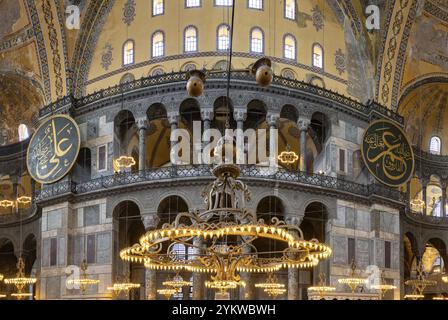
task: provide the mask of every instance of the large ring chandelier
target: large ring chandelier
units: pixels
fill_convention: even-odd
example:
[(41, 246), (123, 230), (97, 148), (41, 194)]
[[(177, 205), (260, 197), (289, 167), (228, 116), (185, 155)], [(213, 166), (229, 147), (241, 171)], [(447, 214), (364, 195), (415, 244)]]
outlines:
[(24, 288), (29, 285), (34, 285), (37, 281), (37, 279), (33, 277), (26, 277), (25, 272), (25, 263), (22, 257), (21, 256), (18, 260), (17, 265), (17, 274), (15, 278), (4, 279), (6, 280), (3, 281), (7, 284), (14, 285), (17, 289), (17, 293), (14, 293), (10, 295), (20, 300), (27, 297), (31, 297), (33, 295), (30, 293), (23, 292)]
[[(245, 184), (237, 179), (240, 173), (239, 167), (231, 164), (221, 164), (212, 170), (217, 179), (204, 190), (203, 197), (209, 209), (204, 212), (198, 211), (178, 214), (173, 222), (164, 224), (161, 229), (148, 232), (140, 238), (139, 243), (120, 252), (120, 257), (125, 261), (143, 263), (147, 269), (158, 270), (201, 272), (211, 274), (211, 281), (207, 282), (207, 287), (223, 290), (246, 285), (241, 279), (239, 273), (260, 273), (273, 272), (285, 268), (308, 268), (316, 266), (320, 260), (329, 257), (332, 251), (329, 247), (314, 240), (306, 241), (299, 227), (287, 224), (276, 217), (272, 218), (269, 224), (262, 219), (257, 219), (256, 214), (246, 208), (246, 202), (250, 201), (250, 192)], [(188, 259), (175, 251), (176, 244), (184, 245), (189, 253)], [(276, 248), (276, 250), (263, 249), (259, 244), (264, 241), (270, 243), (269, 248)]]

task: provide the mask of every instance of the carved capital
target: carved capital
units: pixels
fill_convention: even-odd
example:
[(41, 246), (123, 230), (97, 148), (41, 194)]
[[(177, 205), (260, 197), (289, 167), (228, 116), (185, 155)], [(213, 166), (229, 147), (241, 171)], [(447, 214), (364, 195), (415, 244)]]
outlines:
[(213, 109), (205, 109), (201, 110), (201, 119), (204, 121), (212, 121), (214, 117), (214, 113)]
[(139, 130), (146, 130), (148, 127), (148, 122), (146, 118), (138, 118), (137, 120), (136, 118), (136, 123)]
[(303, 217), (304, 216), (298, 215), (287, 215), (285, 219), (286, 224), (289, 225), (299, 227), (302, 221)]
[(172, 112), (167, 114), (167, 118), (170, 125), (178, 125), (179, 119), (180, 118), (178, 113), (176, 112)]
[(147, 214), (142, 216), (142, 221), (145, 228), (145, 230), (153, 230), (157, 228), (160, 222), (160, 219), (157, 214)]
[(246, 110), (239, 109), (235, 109), (233, 114), (235, 121), (246, 121), (247, 117), (247, 113)]
[(306, 131), (308, 130), (311, 123), (311, 120), (308, 118), (300, 118), (297, 123), (298, 127), (300, 131)]
[(270, 127), (275, 126), (277, 125), (279, 118), (279, 114), (267, 114), (266, 117), (266, 121)]

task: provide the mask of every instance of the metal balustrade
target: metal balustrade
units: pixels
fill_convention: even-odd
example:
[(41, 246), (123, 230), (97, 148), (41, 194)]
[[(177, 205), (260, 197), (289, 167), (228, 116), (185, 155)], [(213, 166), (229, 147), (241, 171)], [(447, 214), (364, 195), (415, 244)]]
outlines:
[[(64, 195), (71, 194), (85, 194), (90, 192), (101, 191), (109, 189), (160, 181), (166, 181), (176, 179), (207, 178), (212, 179), (212, 167), (208, 165), (190, 165), (186, 166), (174, 166), (150, 169), (138, 172), (129, 172), (106, 176), (80, 183), (76, 183), (72, 181), (65, 181), (50, 185), (45, 187), (41, 190), (36, 191), (35, 198), (35, 202), (40, 202)], [(312, 187), (316, 187), (334, 192), (340, 192), (365, 197), (377, 196), (401, 203), (404, 205), (406, 201), (406, 195), (398, 190), (379, 185), (365, 185), (329, 176), (316, 174), (310, 174), (303, 172), (296, 172), (280, 168), (275, 173), (269, 172), (269, 168), (251, 165), (241, 166), (241, 179), (255, 179), (269, 181), (296, 183), (302, 185)]]

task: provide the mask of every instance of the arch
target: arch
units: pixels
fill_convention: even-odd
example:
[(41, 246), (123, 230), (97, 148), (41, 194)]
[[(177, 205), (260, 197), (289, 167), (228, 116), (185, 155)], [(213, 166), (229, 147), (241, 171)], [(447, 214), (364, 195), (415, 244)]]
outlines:
[(120, 80), (120, 84), (124, 84), (132, 82), (135, 80), (135, 76), (131, 73), (127, 73), (123, 75)]
[(253, 129), (257, 129), (262, 123), (266, 121), (266, 117), (268, 108), (265, 102), (262, 101), (258, 99), (252, 99), (247, 105), (247, 118), (244, 124), (244, 128), (245, 130), (250, 128)]
[(134, 64), (135, 60), (135, 44), (134, 40), (130, 39), (129, 39), (124, 42), (122, 50), (122, 62), (123, 66), (131, 65)]
[(272, 195), (266, 196), (259, 201), (256, 208), (256, 212), (258, 217), (265, 218), (265, 221), (269, 221), (272, 217), (278, 217), (284, 220), (285, 212), (285, 207), (282, 200), (279, 197)]
[(230, 128), (236, 128), (236, 123), (233, 117), (233, 113), (234, 109), (232, 99), (222, 96), (217, 98), (214, 102), (213, 106), (214, 110), (214, 117), (212, 121), (212, 127), (218, 129), (223, 133), (225, 129), (225, 126), (227, 118), (228, 117), (230, 121)]
[(196, 26), (190, 25), (191, 26), (187, 26), (184, 30), (184, 52), (186, 53), (193, 52), (197, 52), (198, 50), (198, 30)]
[(217, 50), (220, 51), (225, 51), (229, 50), (230, 46), (230, 26), (227, 24), (220, 24), (217, 28)]
[(193, 129), (193, 123), (196, 121), (201, 121), (201, 115), (199, 102), (195, 99), (191, 98), (184, 100), (181, 104), (179, 108), (180, 119), (185, 125), (188, 128), (192, 131)]
[(318, 43), (314, 43), (312, 47), (312, 66), (320, 69), (324, 69), (324, 61), (325, 63), (324, 56), (324, 48)]
[(155, 67), (149, 72), (149, 76), (155, 77), (157, 76), (161, 76), (165, 74), (165, 72), (163, 68), (164, 67), (158, 66), (156, 67)]
[(12, 277), (16, 275), (17, 270), (16, 268), (17, 258), (15, 255), (15, 251), (17, 248), (11, 239), (3, 237), (4, 238), (0, 238), (0, 273), (7, 277)]
[(442, 146), (442, 141), (440, 137), (435, 135), (431, 137), (429, 143), (429, 153), (437, 155), (439, 155), (441, 154)]
[(167, 223), (167, 222), (171, 223), (175, 218), (178, 213), (184, 213), (189, 211), (188, 205), (185, 199), (178, 195), (171, 195), (167, 196), (160, 201), (157, 207), (157, 213), (160, 218), (162, 223)]
[(329, 135), (329, 127), (330, 129), (329, 121), (327, 117), (324, 113), (316, 112), (312, 115), (311, 120), (310, 128), (309, 132), (319, 154), (321, 152), (324, 144)]
[(294, 0), (285, 0), (284, 3), (284, 16), (286, 19), (295, 20), (296, 18), (296, 1)]
[(264, 31), (259, 27), (253, 27), (250, 31), (250, 52), (253, 53), (257, 53), (261, 54), (264, 53)]
[(281, 71), (282, 78), (283, 77), (290, 80), (295, 80), (297, 76), (296, 77), (296, 73), (293, 70), (289, 68), (286, 68)]
[(319, 201), (312, 201), (306, 205), (302, 222), (300, 226), (306, 240), (315, 239), (319, 240), (319, 242), (324, 243), (325, 239), (326, 231), (325, 233), (326, 222), (329, 217), (329, 212), (327, 206), (323, 202)]
[(22, 245), (22, 257), (24, 258), (25, 264), (25, 273), (26, 275), (30, 275), (34, 264), (36, 260), (37, 256), (37, 238), (33, 233), (29, 233), (25, 238)]
[[(138, 144), (138, 137), (136, 124), (134, 116), (131, 111), (127, 110), (122, 110), (114, 117), (114, 159), (115, 159), (123, 155), (128, 155), (129, 157), (134, 146)], [(119, 168), (114, 168), (116, 172)]]
[(283, 38), (283, 57), (286, 59), (293, 60), (297, 60), (297, 42), (295, 37), (291, 34), (285, 34)]
[(282, 107), (280, 114), (280, 118), (287, 119), (295, 123), (297, 123), (299, 119), (299, 115), (298, 111), (296, 107), (290, 104), (287, 104)]
[(182, 71), (186, 72), (194, 70), (197, 70), (197, 64), (194, 62), (190, 61), (190, 62), (185, 63), (181, 68)]
[(165, 36), (164, 32), (160, 30), (157, 30), (152, 34), (151, 39), (151, 44), (152, 48), (151, 53), (152, 58), (163, 57), (165, 54)]

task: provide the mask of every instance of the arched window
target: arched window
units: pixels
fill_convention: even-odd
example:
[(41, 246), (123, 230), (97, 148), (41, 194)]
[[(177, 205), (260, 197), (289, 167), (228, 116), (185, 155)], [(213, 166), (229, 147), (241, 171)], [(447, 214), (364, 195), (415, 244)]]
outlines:
[(164, 13), (164, 0), (153, 0), (153, 16), (160, 15)]
[(431, 154), (441, 155), (441, 140), (439, 137), (435, 136), (432, 136), (430, 140), (430, 146), (429, 150)]
[(20, 124), (18, 128), (18, 131), (19, 141), (23, 141), (29, 138), (29, 131), (26, 125), (24, 124)]
[(129, 65), (134, 63), (134, 41), (132, 40), (127, 40), (123, 46), (123, 65)]
[(250, 41), (250, 51), (254, 53), (263, 53), (264, 49), (264, 38), (263, 31), (259, 28), (255, 28), (251, 30)]
[(160, 76), (164, 74), (165, 73), (163, 69), (159, 67), (158, 67), (154, 69), (153, 69), (151, 73), (151, 76)]
[(293, 70), (289, 69), (283, 69), (282, 72), (282, 77), (286, 78), (287, 79), (293, 80), (297, 77), (296, 76)]
[(224, 24), (223, 24), (219, 26), (217, 32), (217, 44), (218, 50), (222, 51), (223, 50), (229, 50), (230, 44), (230, 38), (229, 34), (230, 28), (228, 25)]
[(134, 75), (130, 73), (125, 73), (127, 74), (124, 74), (120, 80), (120, 84), (124, 84), (129, 83), (135, 80), (135, 79)]
[(248, 8), (254, 9), (263, 10), (263, 0), (248, 0)]
[(284, 58), (294, 60), (296, 59), (296, 39), (291, 35), (286, 35), (284, 38)]
[(324, 54), (324, 53), (323, 49), (321, 45), (316, 43), (316, 44), (313, 45), (313, 67), (322, 68), (323, 68)]
[(284, 13), (285, 18), (295, 20), (296, 15), (296, 11), (295, 0), (285, 0), (285, 4)]
[(188, 63), (187, 63), (182, 67), (183, 71), (188, 72), (188, 71), (197, 70), (197, 67), (195, 63), (190, 62)]
[(153, 34), (152, 39), (152, 54), (153, 58), (156, 57), (160, 57), (164, 56), (165, 52), (164, 33), (160, 31), (157, 31)]
[(197, 31), (196, 27), (192, 26), (185, 28), (184, 37), (184, 51), (187, 52), (196, 52), (198, 49), (197, 35)]
[(186, 0), (186, 8), (190, 8), (199, 7), (201, 6), (201, 0)]

